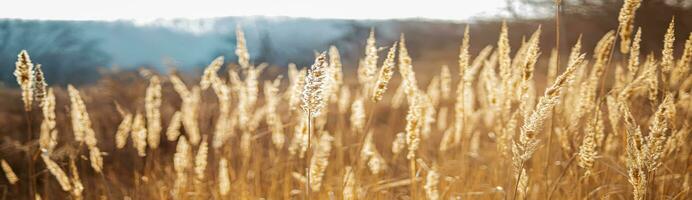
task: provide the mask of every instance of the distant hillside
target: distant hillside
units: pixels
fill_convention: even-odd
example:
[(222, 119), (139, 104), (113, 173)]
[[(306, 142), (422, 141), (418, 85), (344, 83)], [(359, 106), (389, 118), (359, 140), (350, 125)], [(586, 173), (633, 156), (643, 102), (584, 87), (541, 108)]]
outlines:
[[(225, 56), (227, 62), (235, 62), (235, 30), (238, 25), (244, 28), (252, 61), (257, 64), (264, 62), (274, 65), (283, 66), (290, 62), (303, 66), (309, 65), (313, 58), (313, 52), (327, 50), (330, 44), (337, 46), (347, 67), (356, 66), (358, 58), (362, 56), (364, 44), (370, 29), (375, 28), (379, 47), (389, 46), (398, 39), (401, 33), (406, 34), (407, 44), (417, 66), (421, 63), (435, 67), (444, 64), (455, 66), (459, 43), (466, 23), (445, 21), (417, 20), (348, 20), (266, 17), (224, 17), (226, 18), (161, 20), (145, 22), (137, 21), (56, 21), (0, 20), (0, 85), (17, 86), (12, 75), (17, 53), (24, 48), (29, 51), (35, 63), (41, 63), (50, 83), (64, 84), (69, 83), (81, 84), (97, 80), (99, 67), (117, 67), (121, 69), (132, 69), (146, 67), (163, 70), (170, 64), (184, 71), (198, 70), (217, 56)], [(562, 35), (562, 53), (566, 53), (579, 35), (584, 34), (584, 49), (590, 49), (605, 32), (616, 27), (617, 19), (598, 22), (564, 17)], [(518, 46), (523, 36), (528, 35), (541, 25), (543, 30), (541, 45), (545, 53), (554, 46), (554, 22), (550, 19), (535, 19), (533, 20), (509, 21), (511, 46)], [(483, 46), (496, 44), (500, 21), (474, 21), (471, 27), (471, 54), (477, 53)], [(667, 23), (647, 22), (642, 25), (648, 31), (643, 36), (648, 43), (642, 44), (643, 50), (658, 49)], [(678, 38), (685, 38), (689, 32), (689, 20), (679, 19)], [(680, 45), (683, 39), (675, 41)]]

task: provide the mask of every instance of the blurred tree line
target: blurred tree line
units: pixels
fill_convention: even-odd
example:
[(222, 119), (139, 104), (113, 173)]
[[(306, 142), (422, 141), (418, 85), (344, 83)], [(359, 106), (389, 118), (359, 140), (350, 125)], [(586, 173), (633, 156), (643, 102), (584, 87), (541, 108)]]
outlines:
[(0, 85), (11, 86), (16, 86), (15, 78), (12, 74), (14, 70), (18, 53), (23, 49), (28, 51), (34, 64), (41, 64), (48, 84), (64, 84), (68, 83), (77, 84), (87, 83), (98, 79), (98, 67), (109, 61), (109, 56), (99, 46), (99, 41), (85, 37), (83, 31), (73, 24), (65, 22), (45, 21), (0, 20)]
[[(537, 15), (544, 16), (551, 19), (555, 16), (555, 6), (558, 2), (561, 6), (560, 16), (562, 23), (561, 28), (561, 32), (566, 33), (572, 38), (576, 39), (579, 35), (573, 33), (583, 33), (588, 34), (589, 31), (595, 31), (600, 34), (617, 29), (619, 12), (623, 4), (624, 0), (507, 0), (507, 11), (516, 19), (521, 20), (532, 16), (521, 13), (532, 13), (532, 15)], [(662, 43), (661, 41), (667, 27), (672, 17), (675, 17), (676, 43), (680, 42), (685, 40), (692, 29), (692, 0), (642, 0), (640, 7), (637, 9), (634, 23), (635, 27), (641, 27), (643, 31), (642, 45), (644, 49), (653, 49), (660, 48)]]

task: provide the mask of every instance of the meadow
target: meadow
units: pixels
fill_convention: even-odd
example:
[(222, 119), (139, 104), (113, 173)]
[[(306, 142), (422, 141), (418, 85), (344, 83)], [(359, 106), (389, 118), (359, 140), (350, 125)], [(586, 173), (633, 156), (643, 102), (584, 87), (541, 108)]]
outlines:
[(18, 52), (14, 74), (20, 87), (0, 90), (1, 115), (0, 150), (0, 199), (421, 199), (690, 199), (691, 150), (690, 145), (692, 101), (692, 33), (685, 38), (675, 38), (675, 18), (671, 16), (665, 36), (659, 40), (664, 47), (656, 52), (642, 52), (640, 44), (647, 27), (634, 27), (635, 14), (640, 1), (626, 0), (621, 9), (617, 26), (601, 37), (594, 49), (583, 49), (581, 39), (558, 45), (569, 46), (570, 52), (559, 52), (559, 48), (541, 49), (541, 25), (518, 46), (511, 47), (508, 37), (513, 31), (505, 24), (498, 28), (496, 44), (474, 44), (485, 47), (473, 56), (469, 51), (474, 35), (469, 35), (469, 25), (461, 41), (449, 41), (459, 44), (457, 65), (417, 68), (409, 53), (417, 50), (407, 48), (405, 32), (395, 43), (377, 43), (374, 28), (365, 40), (364, 53), (356, 66), (343, 66), (339, 50), (335, 47), (314, 52), (315, 60), (311, 66), (272, 66), (251, 61), (242, 27), (236, 29), (238, 60), (231, 62), (219, 57), (212, 59), (200, 77), (172, 71), (166, 73), (148, 69), (106, 74), (96, 83), (77, 87), (46, 84), (39, 60), (32, 60), (28, 51)]

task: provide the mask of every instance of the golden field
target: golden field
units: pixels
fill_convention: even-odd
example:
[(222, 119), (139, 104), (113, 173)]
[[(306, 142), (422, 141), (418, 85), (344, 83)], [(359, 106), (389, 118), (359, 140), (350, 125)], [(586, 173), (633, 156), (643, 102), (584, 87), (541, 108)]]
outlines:
[[(619, 26), (602, 36), (593, 50), (582, 48), (581, 39), (560, 45), (572, 47), (569, 52), (541, 48), (541, 26), (517, 46), (511, 47), (508, 37), (513, 32), (504, 24), (498, 28), (497, 44), (472, 44), (487, 47), (474, 55), (468, 52), (474, 35), (466, 33), (459, 43), (458, 65), (419, 69), (409, 53), (417, 50), (407, 48), (405, 34), (393, 44), (377, 44), (374, 29), (366, 40), (365, 51), (354, 70), (346, 70), (336, 46), (315, 54), (314, 65), (302, 68), (290, 64), (287, 68), (252, 63), (241, 27), (237, 28), (237, 62), (226, 62), (223, 57), (213, 59), (200, 78), (174, 72), (162, 73), (151, 70), (105, 74), (97, 83), (78, 87), (46, 85), (39, 60), (31, 60), (30, 52), (19, 51), (15, 72), (19, 88), (1, 90), (0, 137), (0, 163), (4, 173), (0, 177), (0, 199), (433, 199), (690, 199), (690, 142), (692, 102), (692, 33), (685, 38), (675, 38), (675, 18), (671, 19), (660, 42), (664, 47), (656, 52), (640, 52), (641, 35), (647, 32), (646, 27), (635, 27), (633, 23), (638, 1), (626, 1), (620, 11)], [(676, 40), (683, 45), (677, 50), (674, 45)]]

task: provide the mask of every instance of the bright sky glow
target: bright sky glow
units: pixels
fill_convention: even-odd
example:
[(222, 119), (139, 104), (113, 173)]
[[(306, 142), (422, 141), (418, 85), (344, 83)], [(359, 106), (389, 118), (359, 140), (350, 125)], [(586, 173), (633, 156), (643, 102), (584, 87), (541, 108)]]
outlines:
[(356, 19), (378, 19), (421, 18), (449, 20), (465, 20), (475, 17), (485, 17), (497, 15), (501, 12), (505, 4), (505, 0), (334, 0), (330, 1), (322, 0), (193, 0), (186, 1), (172, 0), (56, 0), (18, 0), (4, 2), (0, 8), (0, 18), (38, 19), (61, 20), (109, 20), (130, 19), (140, 21), (148, 21), (157, 19), (188, 18), (192, 19), (231, 16), (279, 16), (321, 18)]

